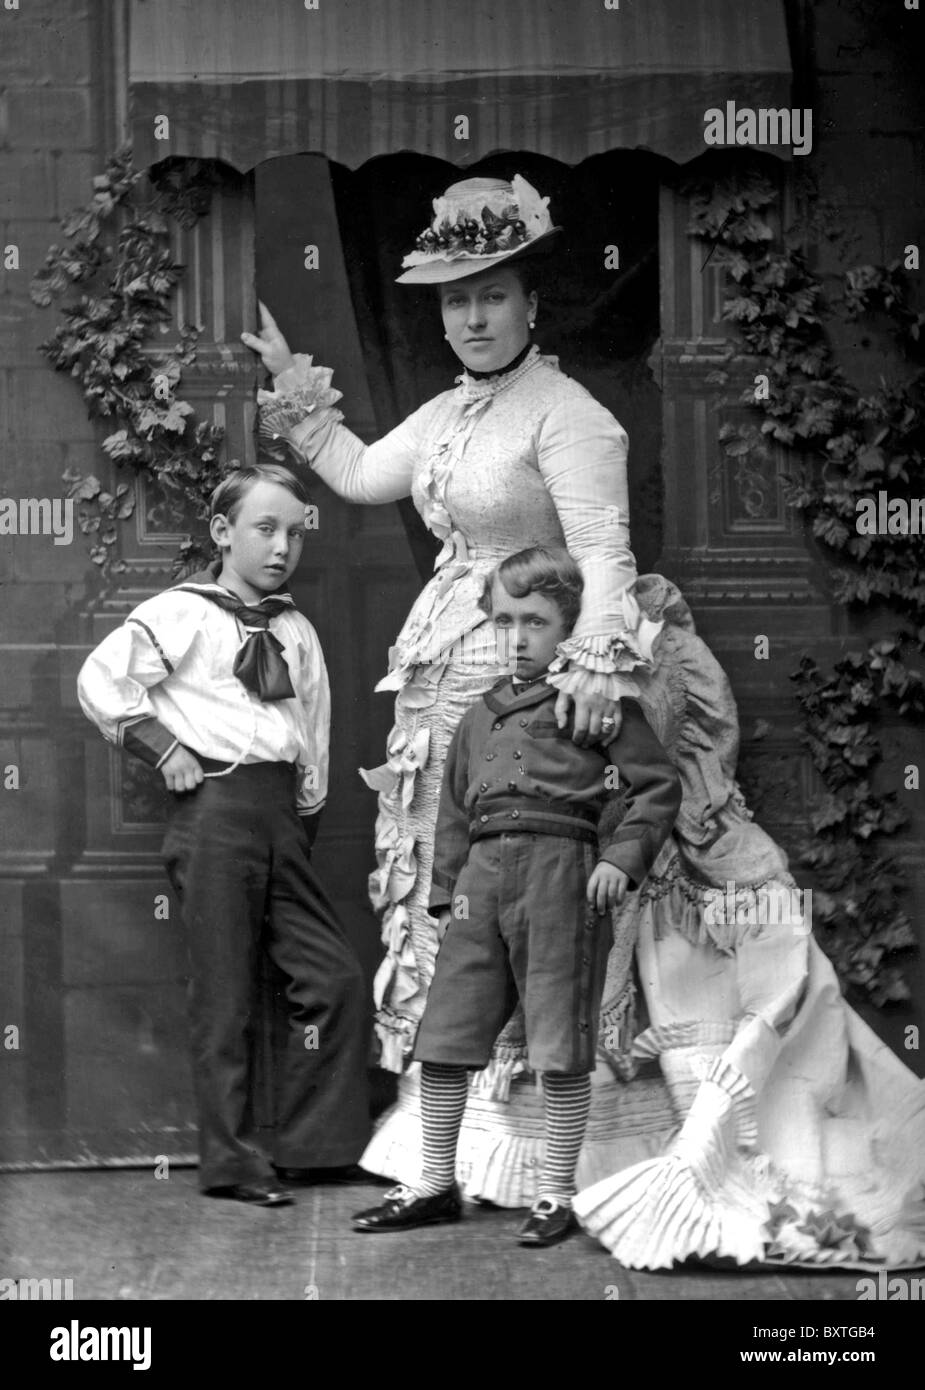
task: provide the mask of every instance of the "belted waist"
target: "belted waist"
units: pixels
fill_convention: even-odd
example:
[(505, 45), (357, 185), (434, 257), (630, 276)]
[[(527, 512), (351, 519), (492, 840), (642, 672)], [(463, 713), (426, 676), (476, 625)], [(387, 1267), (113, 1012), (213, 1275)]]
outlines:
[(293, 775), (297, 769), (295, 761), (259, 761), (251, 763), (240, 763), (236, 764), (208, 757), (192, 750), (204, 772), (213, 776), (227, 773), (231, 770), (255, 777), (274, 769), (277, 775), (284, 772), (288, 775)]
[(514, 796), (491, 799), (490, 810), (476, 809), (470, 816), (469, 833), (471, 842), (487, 836), (509, 833), (540, 833), (597, 842), (598, 808), (581, 803), (553, 802), (540, 797)]

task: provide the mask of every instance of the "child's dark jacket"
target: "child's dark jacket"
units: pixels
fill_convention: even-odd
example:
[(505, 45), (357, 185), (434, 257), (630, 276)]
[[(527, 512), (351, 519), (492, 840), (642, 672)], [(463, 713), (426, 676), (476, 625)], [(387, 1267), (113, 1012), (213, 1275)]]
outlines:
[(470, 840), (503, 833), (536, 833), (594, 839), (601, 812), (608, 798), (625, 797), (626, 814), (601, 847), (601, 859), (624, 871), (635, 888), (641, 885), (672, 828), (681, 802), (681, 783), (677, 772), (634, 700), (621, 701), (622, 725), (616, 736), (582, 749), (571, 740), (572, 720), (560, 731), (553, 711), (559, 692), (541, 680), (518, 692), (510, 676), (503, 678), (464, 714), (450, 745), (446, 761), (436, 831), (430, 911), (435, 914), (450, 904), (455, 883), (467, 859)]

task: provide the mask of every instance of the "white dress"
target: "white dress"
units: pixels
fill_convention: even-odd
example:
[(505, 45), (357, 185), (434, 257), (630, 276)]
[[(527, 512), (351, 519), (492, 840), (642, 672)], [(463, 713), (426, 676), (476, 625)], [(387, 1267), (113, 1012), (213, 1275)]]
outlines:
[[(925, 1089), (844, 1004), (829, 963), (808, 935), (798, 909), (784, 923), (760, 924), (766, 898), (795, 889), (782, 851), (752, 822), (735, 783), (738, 730), (733, 694), (673, 585), (658, 576), (637, 577), (629, 540), (625, 431), (587, 392), (534, 349), (514, 371), (482, 382), (466, 376), (369, 447), (345, 429), (328, 373), (303, 357), (260, 398), (262, 431), (286, 438), (332, 488), (350, 501), (383, 504), (409, 495), (444, 548), (390, 655), (390, 671), (377, 688), (396, 690), (395, 721), (383, 766), (362, 775), (380, 795), (371, 897), (382, 916), (386, 953), (374, 986), (383, 1067), (402, 1072), (397, 1105), (382, 1119), (362, 1162), (373, 1171), (413, 1181), (421, 1170), (417, 1067), (405, 1069), (433, 970), (437, 934), (427, 908), (438, 794), (447, 745), (462, 713), (502, 672), (491, 627), (476, 604), (485, 577), (504, 556), (531, 544), (567, 545), (586, 580), (581, 615), (550, 680), (564, 690), (636, 695), (680, 771), (685, 795), (676, 828), (645, 884), (614, 913), (614, 939), (602, 1008), (601, 1059), (593, 1078), (591, 1119), (579, 1164), (576, 1208), (583, 1223), (627, 1266), (662, 1267), (691, 1255), (798, 1264), (902, 1265), (925, 1258), (925, 1203), (920, 1155), (925, 1154)], [(473, 1077), (458, 1153), (458, 1176), (468, 1196), (516, 1207), (532, 1202), (543, 1157), (541, 1096), (527, 1068), (521, 1019), (516, 1015), (498, 1040), (490, 1066)], [(635, 1039), (630, 963), (635, 948), (651, 1026)], [(731, 880), (739, 894), (732, 908), (724, 892)]]

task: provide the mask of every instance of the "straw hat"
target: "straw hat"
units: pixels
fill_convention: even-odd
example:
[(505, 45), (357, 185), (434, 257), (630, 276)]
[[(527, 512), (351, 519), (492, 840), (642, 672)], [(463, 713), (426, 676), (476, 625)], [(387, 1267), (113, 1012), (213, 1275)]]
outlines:
[(535, 252), (548, 250), (551, 237), (561, 229), (552, 225), (548, 207), (549, 199), (543, 197), (519, 174), (509, 183), (499, 179), (475, 177), (453, 184), (442, 196), (433, 201), (434, 219), (417, 239), (414, 250), (404, 257), (398, 283), (417, 284), (439, 284), (476, 274), (489, 268)]

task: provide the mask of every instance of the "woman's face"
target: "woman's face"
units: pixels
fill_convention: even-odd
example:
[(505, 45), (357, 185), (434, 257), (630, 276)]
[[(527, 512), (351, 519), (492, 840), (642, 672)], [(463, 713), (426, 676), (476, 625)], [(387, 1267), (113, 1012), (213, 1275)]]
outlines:
[(529, 323), (535, 316), (537, 305), (536, 292), (526, 295), (517, 274), (510, 269), (487, 270), (440, 287), (441, 310), (447, 339), (464, 366), (477, 371), (491, 372), (503, 368), (524, 348), (529, 339)]

